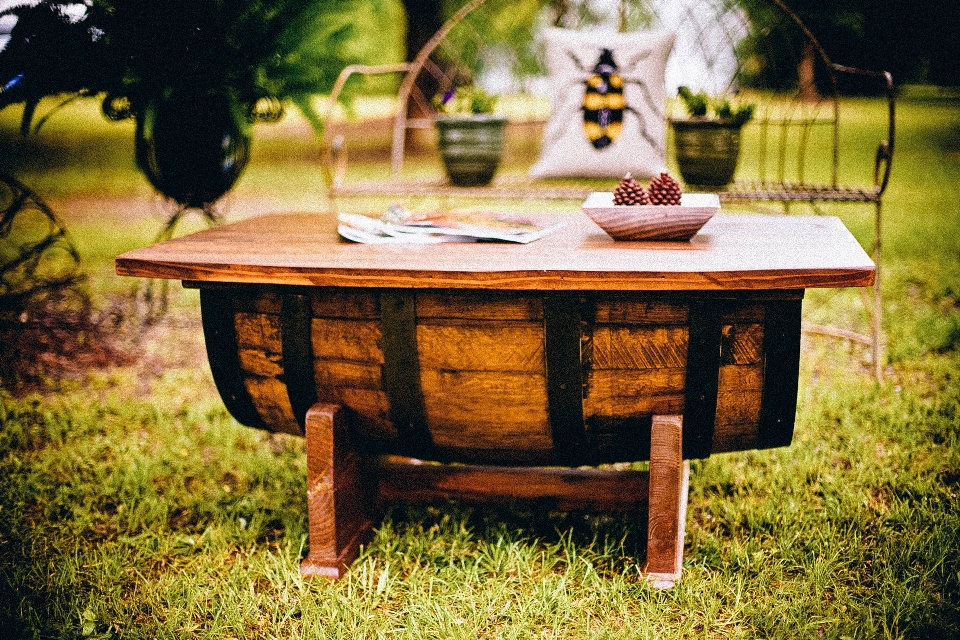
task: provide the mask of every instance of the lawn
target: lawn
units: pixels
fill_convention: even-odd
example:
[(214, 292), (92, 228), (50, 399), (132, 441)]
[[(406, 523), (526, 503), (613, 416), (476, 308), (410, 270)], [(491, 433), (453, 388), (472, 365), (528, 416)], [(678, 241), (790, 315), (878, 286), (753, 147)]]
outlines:
[[(392, 504), (348, 576), (337, 583), (302, 579), (297, 571), (307, 543), (303, 440), (240, 427), (224, 410), (206, 368), (197, 293), (172, 286), (169, 312), (151, 325), (140, 323), (133, 307), (123, 307), (119, 339), (137, 357), (112, 366), (72, 372), (24, 393), (0, 386), (0, 627), (3, 638), (760, 638), (960, 638), (960, 200), (960, 99), (935, 92), (912, 92), (900, 99), (893, 179), (885, 202), (884, 249), (885, 376), (875, 381), (865, 346), (823, 337), (804, 336), (796, 433), (790, 448), (719, 455), (692, 464), (683, 578), (672, 591), (653, 591), (641, 577), (645, 549), (639, 517), (545, 511), (534, 505)], [(94, 103), (78, 103), (51, 119), (36, 138), (18, 139), (15, 109), (0, 113), (0, 167), (11, 167), (60, 214), (82, 255), (98, 310), (117, 305), (136, 283), (112, 275), (115, 254), (149, 243), (171, 211), (132, 167), (132, 125), (101, 122)], [(279, 125), (258, 125), (249, 171), (219, 206), (226, 220), (282, 209), (314, 210), (324, 206), (317, 148), (306, 123), (292, 115)], [(866, 326), (856, 296), (809, 292), (804, 306), (807, 320)], [(871, 206), (831, 206), (869, 250)], [(867, 121), (885, 105), (864, 98), (850, 117)], [(870, 149), (879, 134), (865, 129), (848, 143)], [(203, 226), (190, 218), (180, 231)]]

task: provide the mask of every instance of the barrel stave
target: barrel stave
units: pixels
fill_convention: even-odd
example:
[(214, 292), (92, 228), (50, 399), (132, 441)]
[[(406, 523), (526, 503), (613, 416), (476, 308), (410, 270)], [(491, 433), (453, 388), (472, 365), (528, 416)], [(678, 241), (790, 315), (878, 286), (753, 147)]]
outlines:
[(543, 300), (533, 296), (485, 296), (481, 298), (458, 295), (419, 294), (417, 298), (417, 348), (426, 416), (434, 443), (443, 457), (467, 462), (546, 463), (551, 461), (553, 444), (547, 413), (547, 399), (544, 355)]

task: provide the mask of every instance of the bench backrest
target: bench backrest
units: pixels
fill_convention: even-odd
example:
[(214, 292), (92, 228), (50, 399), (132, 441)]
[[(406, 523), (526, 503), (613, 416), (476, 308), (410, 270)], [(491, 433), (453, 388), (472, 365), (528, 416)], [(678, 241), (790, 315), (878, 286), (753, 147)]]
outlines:
[[(624, 2), (618, 17), (621, 28), (629, 30), (639, 25), (651, 30), (668, 30), (677, 33), (666, 75), (667, 93), (672, 96), (679, 84), (758, 105), (753, 119), (743, 131), (744, 147), (737, 176), (776, 196), (777, 185), (815, 184), (834, 189), (845, 183), (866, 185), (866, 191), (879, 199), (888, 182), (894, 137), (894, 104), (892, 79), (888, 73), (867, 71), (834, 63), (808, 28), (781, 0), (766, 0), (767, 22), (775, 37), (759, 38), (745, 11), (729, 0), (691, 0), (684, 2)], [(543, 91), (544, 77), (534, 69), (541, 49), (532, 29), (523, 26), (513, 13), (518, 5), (510, 0), (471, 0), (453, 15), (409, 63), (379, 67), (351, 67), (344, 71), (334, 90), (334, 102), (353, 75), (373, 72), (401, 74), (392, 131), (392, 169), (398, 173), (402, 167), (411, 131), (432, 128), (434, 96), (469, 79), (493, 84), (505, 94), (504, 105), (514, 123), (522, 126), (544, 121), (548, 110)], [(888, 93), (889, 115), (877, 121), (880, 143), (842, 138), (841, 88), (847, 77), (870, 80)], [(539, 20), (559, 26), (581, 28), (591, 19), (575, 12), (570, 2), (557, 2), (558, 11)], [(851, 175), (840, 176), (841, 150), (849, 147), (850, 153), (864, 156), (864, 160), (844, 163), (855, 168)], [(666, 114), (678, 116), (683, 113), (679, 101), (672, 97)], [(329, 145), (340, 135), (335, 125), (324, 132)]]

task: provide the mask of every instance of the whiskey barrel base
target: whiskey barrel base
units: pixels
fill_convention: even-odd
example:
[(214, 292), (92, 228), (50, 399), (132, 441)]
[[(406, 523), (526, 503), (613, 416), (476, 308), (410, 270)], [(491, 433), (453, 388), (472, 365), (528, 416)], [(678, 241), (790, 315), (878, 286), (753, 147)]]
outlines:
[(201, 288), (201, 304), (211, 372), (226, 406), (241, 423), (274, 431), (303, 435), (306, 411), (317, 401), (344, 407), (353, 443), (365, 455), (383, 453), (436, 461), (486, 465), (575, 467), (650, 459), (650, 420), (653, 415), (683, 415), (685, 459), (704, 458), (714, 453), (789, 445), (793, 434), (799, 366), (799, 328), (802, 292), (579, 292), (376, 290), (224, 285)]
[(450, 497), (479, 502), (509, 499), (548, 501), (564, 510), (626, 511), (647, 507), (649, 520), (646, 571), (647, 579), (655, 589), (671, 588), (681, 575), (689, 467), (682, 457), (682, 416), (654, 416), (651, 427), (650, 472), (548, 467), (510, 467), (483, 465), (439, 465), (388, 457), (374, 469), (358, 463), (358, 455), (350, 448), (343, 409), (336, 405), (317, 403), (306, 414), (308, 508), (310, 549), (299, 570), (304, 576), (338, 579), (346, 572), (372, 528), (371, 516), (385, 500), (428, 501)]

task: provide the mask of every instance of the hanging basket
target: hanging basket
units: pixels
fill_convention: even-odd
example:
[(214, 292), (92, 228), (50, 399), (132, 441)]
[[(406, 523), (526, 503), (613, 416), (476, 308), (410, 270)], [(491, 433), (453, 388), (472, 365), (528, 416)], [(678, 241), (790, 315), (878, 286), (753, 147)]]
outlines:
[(202, 208), (217, 200), (233, 187), (248, 163), (251, 140), (251, 129), (248, 111), (226, 90), (191, 91), (171, 91), (151, 98), (136, 112), (135, 153), (137, 166), (159, 192), (184, 206)]

